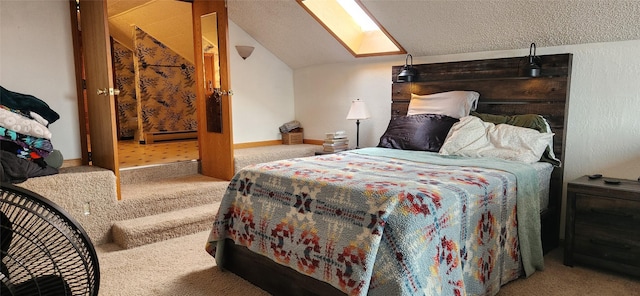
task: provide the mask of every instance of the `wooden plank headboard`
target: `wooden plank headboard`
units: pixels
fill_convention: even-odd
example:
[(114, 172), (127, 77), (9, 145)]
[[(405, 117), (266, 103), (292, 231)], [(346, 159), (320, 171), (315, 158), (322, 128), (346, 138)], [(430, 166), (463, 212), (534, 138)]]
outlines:
[[(525, 67), (528, 63), (528, 56), (518, 57), (414, 65), (418, 76), (411, 82), (397, 82), (397, 76), (404, 66), (392, 66), (392, 103), (391, 118), (406, 115), (412, 93), (422, 95), (455, 90), (473, 90), (481, 94), (476, 112), (507, 115), (526, 114), (540, 114), (546, 118), (555, 134), (554, 139), (554, 153), (564, 163), (565, 132), (572, 62), (572, 54), (540, 55), (541, 69), (539, 77), (530, 77), (526, 74)], [(549, 209), (543, 215), (543, 241), (547, 251), (558, 245), (560, 212), (562, 202), (563, 168), (555, 168), (552, 176)]]

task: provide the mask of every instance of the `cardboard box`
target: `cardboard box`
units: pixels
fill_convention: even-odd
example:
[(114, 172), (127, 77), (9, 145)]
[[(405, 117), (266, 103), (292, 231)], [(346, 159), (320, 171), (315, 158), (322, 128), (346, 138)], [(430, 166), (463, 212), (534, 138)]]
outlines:
[(282, 143), (286, 145), (303, 144), (303, 130), (302, 128), (298, 128), (288, 133), (282, 133)]

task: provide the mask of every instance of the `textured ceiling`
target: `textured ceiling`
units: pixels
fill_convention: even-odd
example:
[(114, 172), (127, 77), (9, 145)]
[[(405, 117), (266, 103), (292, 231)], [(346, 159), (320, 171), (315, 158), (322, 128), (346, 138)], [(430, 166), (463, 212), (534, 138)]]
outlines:
[[(419, 1), (397, 0), (360, 0), (386, 30), (414, 57), (472, 52), (528, 48), (532, 41), (540, 47), (640, 39), (640, 0), (623, 1), (617, 0), (501, 0), (497, 1), (483, 0), (425, 0)], [(227, 0), (230, 19), (281, 60), (294, 69), (315, 65), (346, 62), (364, 59), (378, 59), (374, 57), (356, 59), (319, 24), (294, 0)], [(184, 4), (179, 1), (157, 0), (146, 1), (118, 0), (108, 0), (110, 16), (114, 10), (123, 13), (142, 3), (169, 2)], [(172, 35), (191, 36), (191, 23), (188, 28), (178, 28), (179, 22), (172, 16), (155, 17), (152, 23), (157, 23), (159, 19), (172, 25), (155, 24), (159, 28), (168, 27)], [(163, 40), (158, 34), (149, 32), (153, 36)], [(145, 17), (152, 18), (150, 13), (143, 13)], [(168, 9), (159, 9), (163, 11), (177, 11)]]
[[(481, 0), (426, 0), (418, 1), (396, 0), (360, 0), (385, 29), (413, 56), (426, 56), (472, 52), (528, 48), (532, 41), (539, 47), (640, 39), (640, 1), (598, 0), (571, 1), (567, 0), (501, 0), (497, 1)], [(228, 0), (229, 18), (293, 69), (314, 65), (344, 62), (357, 60), (348, 52), (293, 0)]]

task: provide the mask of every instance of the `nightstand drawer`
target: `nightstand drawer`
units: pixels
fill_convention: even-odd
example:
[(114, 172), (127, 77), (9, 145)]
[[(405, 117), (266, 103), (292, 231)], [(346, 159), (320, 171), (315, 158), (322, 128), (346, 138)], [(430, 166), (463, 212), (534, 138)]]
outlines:
[(581, 222), (600, 226), (607, 229), (612, 228), (619, 229), (640, 230), (640, 202), (636, 202), (627, 200), (613, 198), (601, 197), (585, 194), (576, 193), (576, 199), (575, 210), (576, 220)]
[(574, 253), (582, 255), (597, 258), (628, 265), (640, 266), (640, 244), (638, 241), (628, 240), (621, 240), (617, 238), (601, 238), (590, 236), (585, 236), (576, 234), (574, 238)]
[(633, 201), (621, 199), (616, 199), (615, 196), (609, 197), (602, 197), (593, 195), (577, 193), (576, 208), (577, 212), (585, 211), (599, 211), (596, 213), (609, 213), (613, 215), (625, 217), (635, 217), (636, 219), (640, 219), (640, 201)]
[(578, 219), (575, 223), (574, 231), (575, 235), (579, 235), (591, 237), (602, 238), (612, 240), (636, 240), (640, 241), (640, 228), (633, 225), (627, 225), (621, 226), (613, 221), (605, 221), (593, 219)]

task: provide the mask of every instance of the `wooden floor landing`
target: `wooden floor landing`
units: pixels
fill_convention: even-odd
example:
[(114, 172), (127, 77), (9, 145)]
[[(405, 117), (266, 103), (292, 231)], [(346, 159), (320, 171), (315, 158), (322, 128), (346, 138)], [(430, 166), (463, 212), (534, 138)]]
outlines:
[(175, 162), (196, 160), (199, 159), (198, 140), (184, 140), (176, 141), (158, 142), (151, 144), (139, 144), (138, 141), (130, 140), (118, 141), (120, 167), (125, 168)]

